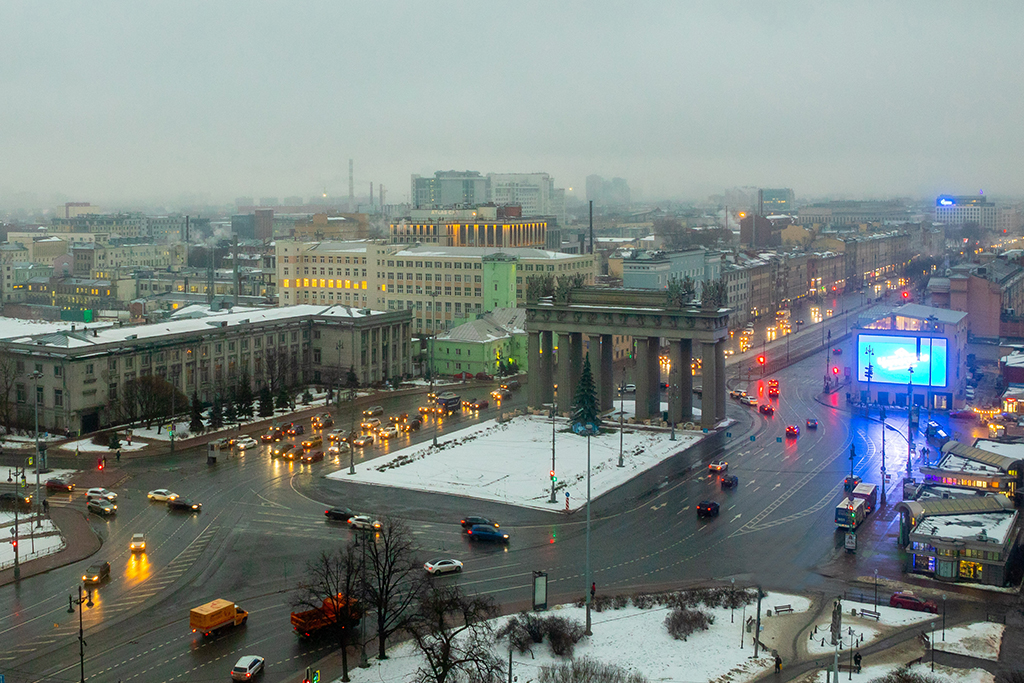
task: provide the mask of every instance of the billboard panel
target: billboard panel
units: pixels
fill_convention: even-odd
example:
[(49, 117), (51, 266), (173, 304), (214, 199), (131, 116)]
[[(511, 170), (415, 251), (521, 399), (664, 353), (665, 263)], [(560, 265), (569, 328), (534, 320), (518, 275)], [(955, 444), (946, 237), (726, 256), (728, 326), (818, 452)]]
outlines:
[(857, 354), (857, 376), (860, 381), (867, 381), (866, 371), (869, 363), (873, 366), (872, 382), (889, 383), (907, 385), (911, 380), (910, 368), (913, 368), (912, 380), (913, 386), (945, 387), (947, 380), (946, 372), (947, 362), (947, 341), (943, 338), (904, 336), (888, 336), (863, 334), (859, 336)]

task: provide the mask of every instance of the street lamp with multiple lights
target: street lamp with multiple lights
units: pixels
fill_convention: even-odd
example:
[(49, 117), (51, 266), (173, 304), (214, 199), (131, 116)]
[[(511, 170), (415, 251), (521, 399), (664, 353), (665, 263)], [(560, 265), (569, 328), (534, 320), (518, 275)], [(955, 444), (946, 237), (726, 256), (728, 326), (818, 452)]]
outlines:
[(78, 597), (76, 600), (73, 596), (69, 596), (69, 603), (68, 614), (74, 614), (76, 604), (79, 608), (79, 636), (78, 636), (80, 648), (80, 677), (81, 683), (85, 683), (84, 666), (84, 648), (86, 644), (84, 640), (83, 621), (82, 612), (83, 608), (83, 604), (88, 607), (93, 607), (94, 603), (92, 599), (92, 591), (88, 589), (86, 598), (82, 597), (83, 590), (82, 586), (78, 586)]
[[(41, 505), (40, 498), (40, 452), (39, 429), (39, 414), (40, 392), (39, 382), (43, 377), (43, 373), (39, 371), (34, 371), (27, 376), (36, 381), (35, 402), (35, 460), (34, 458), (36, 480), (35, 485), (35, 497), (33, 503), (33, 509)], [(37, 528), (41, 526), (41, 517), (40, 510), (37, 509)]]

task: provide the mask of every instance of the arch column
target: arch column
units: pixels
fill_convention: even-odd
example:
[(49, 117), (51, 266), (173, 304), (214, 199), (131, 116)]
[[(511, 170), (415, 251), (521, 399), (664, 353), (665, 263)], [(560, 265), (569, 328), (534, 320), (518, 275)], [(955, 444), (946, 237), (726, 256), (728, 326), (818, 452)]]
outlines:
[(678, 423), (691, 421), (693, 400), (692, 385), (692, 340), (670, 340), (669, 345), (670, 373), (669, 378), (669, 423)]
[(636, 370), (635, 415), (638, 420), (645, 420), (660, 417), (659, 358), (658, 360), (659, 337), (634, 337), (637, 349), (636, 364)]

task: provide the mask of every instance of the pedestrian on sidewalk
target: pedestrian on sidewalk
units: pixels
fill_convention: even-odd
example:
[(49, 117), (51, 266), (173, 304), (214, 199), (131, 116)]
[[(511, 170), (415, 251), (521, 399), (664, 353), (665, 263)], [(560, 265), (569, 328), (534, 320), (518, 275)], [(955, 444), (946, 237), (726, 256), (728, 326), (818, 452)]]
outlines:
[(48, 499), (44, 499), (42, 503), (44, 514), (48, 515), (49, 513), (49, 504)]
[(119, 463), (121, 458), (121, 450), (119, 447), (116, 452), (116, 462)]
[(777, 673), (781, 672), (782, 666), (782, 660), (780, 656), (776, 654), (774, 659), (775, 667), (775, 672)]
[(856, 652), (853, 659), (855, 667), (858, 673), (860, 672), (861, 666), (862, 657), (860, 653)]
[(590, 593), (591, 601), (593, 601), (595, 597), (596, 591), (596, 582), (592, 582), (591, 588), (590, 589)]

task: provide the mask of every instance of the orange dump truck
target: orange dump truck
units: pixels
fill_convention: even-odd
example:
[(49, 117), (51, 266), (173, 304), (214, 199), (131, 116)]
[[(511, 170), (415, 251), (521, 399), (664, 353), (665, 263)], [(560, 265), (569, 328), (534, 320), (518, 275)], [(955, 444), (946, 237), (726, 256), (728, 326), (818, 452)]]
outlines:
[(208, 636), (223, 628), (242, 625), (247, 621), (248, 613), (231, 601), (221, 599), (217, 599), (194, 608), (190, 612), (190, 626), (193, 632), (199, 632), (204, 636)]
[[(339, 594), (336, 597), (325, 600), (320, 607), (300, 612), (292, 612), (291, 617), (291, 622), (296, 633), (301, 636), (308, 637), (325, 628), (341, 625), (353, 626), (359, 623), (361, 616), (357, 601)], [(348, 612), (347, 617), (343, 613), (339, 618), (338, 610), (344, 610)]]

